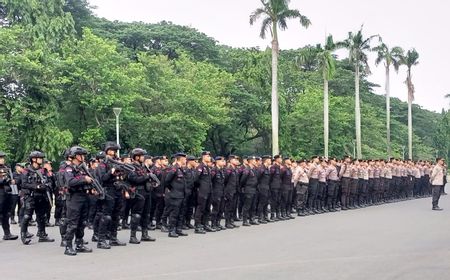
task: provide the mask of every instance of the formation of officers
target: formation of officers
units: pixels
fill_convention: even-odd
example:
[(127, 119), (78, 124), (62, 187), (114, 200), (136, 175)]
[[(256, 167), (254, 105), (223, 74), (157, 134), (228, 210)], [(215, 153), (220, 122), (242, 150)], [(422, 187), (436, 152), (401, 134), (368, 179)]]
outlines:
[(118, 158), (119, 145), (113, 142), (107, 142), (103, 151), (87, 160), (88, 150), (75, 145), (64, 152), (64, 159), (57, 172), (53, 172), (51, 162), (45, 160), (45, 154), (39, 151), (32, 152), (29, 156), (29, 163), (25, 166), (18, 164), (13, 171), (5, 165), (5, 154), (0, 152), (0, 212), (5, 241), (19, 239), (10, 232), (10, 223), (16, 223), (15, 216), (17, 208), (20, 230), (20, 238), (24, 245), (30, 244), (34, 235), (28, 231), (28, 226), (37, 223), (38, 242), (55, 242), (46, 232), (46, 227), (50, 226), (50, 211), (54, 207), (55, 224), (60, 228), (61, 246), (66, 248), (64, 254), (71, 255), (93, 251), (86, 246), (85, 227), (93, 229), (92, 242), (96, 242), (99, 249), (109, 249), (113, 246), (126, 246), (117, 236), (118, 230), (130, 229), (130, 244), (156, 241), (149, 234), (149, 230), (161, 230), (173, 238), (187, 235), (184, 230), (193, 229), (196, 234), (201, 234), (240, 227), (235, 223), (242, 220), (242, 227), (293, 219), (295, 215), (304, 216), (352, 209), (409, 199), (433, 196), (432, 210), (440, 210), (438, 202), (446, 183), (446, 166), (443, 159), (438, 158), (434, 164), (426, 161), (376, 160), (359, 160), (346, 157), (341, 160), (313, 157), (309, 160), (295, 161), (282, 155), (243, 158), (233, 155), (226, 157), (218, 156), (213, 159), (208, 151), (201, 152), (201, 157), (197, 158), (181, 153), (174, 154), (170, 159), (166, 156), (151, 157), (146, 151), (140, 148), (133, 149), (129, 155)]

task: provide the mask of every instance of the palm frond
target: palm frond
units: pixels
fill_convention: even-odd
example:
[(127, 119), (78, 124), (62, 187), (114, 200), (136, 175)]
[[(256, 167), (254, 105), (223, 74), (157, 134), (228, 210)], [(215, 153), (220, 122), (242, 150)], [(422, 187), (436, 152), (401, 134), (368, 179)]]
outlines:
[(272, 23), (272, 19), (269, 17), (268, 17), (264, 19), (261, 26), (260, 37), (265, 40), (267, 29), (269, 29), (272, 35), (272, 30), (270, 28)]
[(249, 22), (251, 26), (252, 25), (264, 14), (268, 15), (267, 14), (267, 11), (265, 9), (259, 8), (258, 7), (250, 16)]

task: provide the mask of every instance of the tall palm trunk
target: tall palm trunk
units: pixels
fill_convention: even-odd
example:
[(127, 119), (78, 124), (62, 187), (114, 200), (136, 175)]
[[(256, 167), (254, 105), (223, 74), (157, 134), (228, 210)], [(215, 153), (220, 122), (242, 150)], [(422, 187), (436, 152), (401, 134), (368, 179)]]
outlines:
[(411, 159), (413, 158), (412, 147), (412, 97), (413, 93), (411, 91), (413, 90), (410, 85), (412, 85), (411, 76), (410, 70), (408, 70), (407, 81), (408, 79), (408, 158)]
[(391, 154), (390, 131), (390, 67), (388, 64), (386, 67), (386, 79), (385, 83), (386, 99), (386, 120), (387, 146), (387, 151), (388, 159), (391, 158)]
[(361, 159), (362, 157), (361, 140), (361, 123), (360, 102), (360, 92), (359, 85), (360, 75), (359, 62), (356, 62), (355, 71), (355, 118), (356, 140), (356, 148), (357, 158)]
[(278, 58), (279, 48), (277, 34), (277, 29), (275, 23), (273, 26), (272, 55), (272, 87), (271, 102), (272, 124), (272, 154), (274, 155), (279, 154), (279, 143), (278, 139), (279, 127), (279, 116), (278, 93)]
[(326, 74), (324, 73), (324, 123), (324, 156), (328, 158), (329, 154), (329, 99), (328, 95), (329, 95), (328, 85), (328, 81), (326, 77)]

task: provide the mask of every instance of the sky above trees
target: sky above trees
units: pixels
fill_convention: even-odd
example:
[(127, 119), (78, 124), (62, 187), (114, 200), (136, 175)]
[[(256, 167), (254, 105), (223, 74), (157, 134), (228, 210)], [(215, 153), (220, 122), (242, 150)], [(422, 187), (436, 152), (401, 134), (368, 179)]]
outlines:
[[(331, 33), (338, 40), (344, 39), (349, 31), (357, 31), (363, 23), (365, 35), (379, 34), (389, 46), (400, 46), (405, 49), (416, 48), (421, 57), (420, 63), (414, 71), (413, 76), (416, 89), (415, 103), (425, 108), (439, 112), (444, 108), (448, 109), (448, 101), (444, 97), (450, 90), (447, 65), (450, 65), (450, 56), (445, 55), (450, 39), (447, 35), (450, 22), (447, 12), (450, 8), (450, 2), (442, 0), (434, 0), (413, 2), (404, 0), (393, 1), (385, 0), (370, 1), (352, 0), (333, 1), (329, 0), (313, 0), (306, 1), (292, 0), (290, 6), (294, 9), (298, 9), (312, 20), (312, 26), (306, 30), (293, 23), (288, 30), (280, 34), (280, 49), (288, 49), (301, 47), (307, 44), (323, 43), (326, 34)], [(130, 21), (140, 21), (154, 23), (164, 20), (178, 24), (190, 26), (216, 39), (221, 43), (235, 47), (249, 47), (258, 46), (263, 49), (270, 46), (270, 40), (259, 39), (259, 26), (249, 26), (249, 14), (260, 5), (260, 0), (230, 0), (226, 1), (208, 0), (167, 0), (163, 1), (135, 0), (88, 0), (92, 5), (97, 7), (94, 14), (111, 20)], [(391, 95), (407, 101), (407, 89), (404, 83), (406, 76), (406, 68), (402, 67), (398, 75), (392, 72), (391, 85)], [(376, 92), (384, 95), (384, 67), (374, 65), (375, 53), (370, 56), (372, 75), (369, 80), (380, 85)], [(341, 57), (347, 57), (346, 50), (336, 52)]]

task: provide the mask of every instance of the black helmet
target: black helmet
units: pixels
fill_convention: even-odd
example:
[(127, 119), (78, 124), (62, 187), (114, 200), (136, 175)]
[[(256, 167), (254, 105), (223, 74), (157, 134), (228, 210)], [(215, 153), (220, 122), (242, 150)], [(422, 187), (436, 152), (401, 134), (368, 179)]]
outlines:
[(89, 152), (85, 149), (79, 146), (74, 146), (70, 148), (69, 154), (71, 157), (75, 157), (77, 155), (87, 155), (88, 153)]
[(143, 156), (147, 155), (147, 154), (146, 150), (140, 148), (136, 148), (132, 150), (130, 154), (131, 158), (135, 159), (133, 158), (136, 156)]
[(30, 153), (29, 157), (30, 161), (32, 158), (45, 158), (45, 154), (42, 152), (38, 151), (34, 151)]
[(105, 153), (102, 151), (101, 151), (97, 153), (95, 157), (97, 160), (104, 159), (105, 157)]
[(63, 158), (67, 160), (68, 158), (69, 160), (70, 154), (70, 148), (67, 148), (67, 150), (66, 148), (62, 154)]
[(108, 150), (114, 150), (116, 151), (120, 149), (121, 148), (120, 145), (114, 142), (110, 141), (109, 141), (105, 143), (104, 150), (105, 154)]
[(0, 158), (6, 157), (6, 153), (2, 151), (0, 151)]

